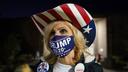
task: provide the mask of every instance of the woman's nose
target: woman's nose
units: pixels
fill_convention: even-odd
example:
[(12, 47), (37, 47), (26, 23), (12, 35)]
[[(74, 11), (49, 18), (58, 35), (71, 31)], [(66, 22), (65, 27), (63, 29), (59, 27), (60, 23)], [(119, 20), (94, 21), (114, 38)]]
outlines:
[(61, 34), (58, 30), (57, 32), (56, 30), (55, 35), (61, 35)]

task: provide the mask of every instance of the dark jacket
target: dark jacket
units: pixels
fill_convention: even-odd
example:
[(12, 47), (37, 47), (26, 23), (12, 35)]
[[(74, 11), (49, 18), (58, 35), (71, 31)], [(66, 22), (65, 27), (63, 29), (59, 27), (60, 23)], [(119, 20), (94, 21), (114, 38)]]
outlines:
[[(95, 58), (92, 62), (86, 63), (84, 63), (84, 57), (81, 57), (80, 61), (77, 62), (76, 65), (79, 63), (83, 63), (85, 68), (84, 72), (103, 72), (103, 70), (102, 65), (101, 65), (97, 63), (96, 64)], [(44, 68), (40, 67), (41, 68), (40, 71), (39, 70), (37, 71), (37, 67), (39, 69), (39, 65), (43, 62), (41, 60), (39, 63), (34, 66), (34, 72), (43, 72), (45, 71), (41, 71), (41, 69), (45, 70)], [(53, 71), (53, 65), (49, 64), (49, 68), (48, 71), (47, 70), (45, 72), (54, 72)], [(75, 65), (73, 68), (74, 70)], [(45, 66), (43, 65), (42, 65), (40, 66)], [(73, 72), (74, 72), (74, 71), (73, 70)]]

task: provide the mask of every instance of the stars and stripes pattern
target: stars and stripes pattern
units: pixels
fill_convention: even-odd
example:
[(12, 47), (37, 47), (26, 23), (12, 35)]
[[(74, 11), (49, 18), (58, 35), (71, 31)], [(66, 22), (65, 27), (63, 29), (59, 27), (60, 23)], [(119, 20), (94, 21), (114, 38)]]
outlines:
[(52, 9), (42, 12), (35, 14), (32, 16), (32, 21), (33, 19), (34, 23), (42, 35), (44, 35), (43, 28), (52, 21), (57, 20), (67, 20), (73, 23), (73, 25), (81, 31), (82, 31), (83, 35), (86, 37), (87, 41), (87, 43), (86, 43), (88, 47), (92, 44), (95, 38), (96, 29), (95, 26), (94, 21), (92, 17), (87, 11), (88, 10), (86, 10), (82, 7), (76, 4), (68, 3), (64, 4), (63, 4)]

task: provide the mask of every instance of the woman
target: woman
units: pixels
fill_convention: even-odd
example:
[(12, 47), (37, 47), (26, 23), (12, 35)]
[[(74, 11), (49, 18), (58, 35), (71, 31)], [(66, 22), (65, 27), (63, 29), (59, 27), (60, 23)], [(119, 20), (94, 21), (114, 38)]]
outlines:
[[(56, 70), (55, 69), (61, 69), (62, 68), (56, 68), (59, 64), (63, 65), (64, 64), (70, 67), (67, 67), (70, 69), (71, 66), (69, 65), (74, 65), (79, 60), (82, 53), (83, 50), (84, 52), (85, 47), (85, 43), (84, 38), (80, 31), (78, 30), (73, 26), (72, 25), (70, 22), (66, 21), (55, 21), (51, 23), (46, 27), (45, 34), (45, 44), (47, 49), (48, 47), (48, 50), (52, 53), (48, 56), (47, 56), (45, 60), (50, 64), (54, 64), (55, 67), (54, 66), (53, 71), (54, 72), (54, 71), (55, 70), (55, 71), (55, 72), (59, 71), (59, 70), (56, 71)], [(51, 44), (49, 42), (50, 40)]]
[[(99, 65), (95, 63), (95, 57), (93, 56), (91, 56), (90, 52), (88, 52), (87, 48), (91, 45), (95, 37), (95, 27), (94, 22), (92, 18), (86, 10), (80, 6), (75, 4), (70, 4), (66, 3), (68, 4), (64, 4), (57, 7), (44, 12), (43, 12), (33, 15), (32, 19), (37, 27), (43, 35), (44, 37), (44, 53), (48, 53), (49, 51), (49, 54), (45, 55), (44, 58), (41, 63), (40, 62), (37, 68), (37, 72), (75, 72), (102, 72), (102, 67)], [(44, 28), (44, 33), (41, 29), (38, 24), (42, 24)]]

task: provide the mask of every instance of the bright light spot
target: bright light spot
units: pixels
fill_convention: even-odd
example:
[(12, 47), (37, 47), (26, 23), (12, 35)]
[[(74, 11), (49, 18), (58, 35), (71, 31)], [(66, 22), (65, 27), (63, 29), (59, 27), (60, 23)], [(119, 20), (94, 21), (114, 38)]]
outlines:
[(103, 48), (100, 48), (99, 51), (102, 52), (103, 52)]

